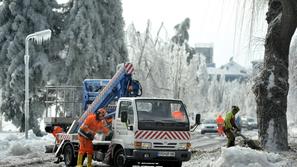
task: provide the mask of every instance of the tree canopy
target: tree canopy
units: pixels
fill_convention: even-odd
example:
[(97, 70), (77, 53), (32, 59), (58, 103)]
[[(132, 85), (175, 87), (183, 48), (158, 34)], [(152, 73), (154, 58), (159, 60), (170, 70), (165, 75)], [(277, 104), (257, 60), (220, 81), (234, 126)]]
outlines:
[(44, 89), (45, 85), (81, 85), (83, 79), (90, 78), (110, 78), (114, 73), (116, 69), (116, 65), (127, 60), (127, 54), (126, 47), (124, 43), (124, 37), (121, 1), (119, 0), (100, 1), (92, 0), (88, 1), (80, 0), (72, 0), (67, 4), (62, 6), (58, 5), (56, 1), (40, 0), (4, 0), (0, 7), (0, 59), (1, 63), (0, 74), (0, 83), (2, 95), (1, 110), (6, 120), (11, 120), (21, 131), (24, 130), (24, 61), (25, 39), (27, 35), (45, 29), (51, 29), (53, 33), (50, 41), (38, 46), (31, 40), (29, 47), (30, 62), (29, 67), (30, 75), (29, 79), (30, 85), (30, 126), (37, 134), (39, 131), (38, 119), (42, 116), (44, 110), (44, 106), (43, 102), (45, 93)]

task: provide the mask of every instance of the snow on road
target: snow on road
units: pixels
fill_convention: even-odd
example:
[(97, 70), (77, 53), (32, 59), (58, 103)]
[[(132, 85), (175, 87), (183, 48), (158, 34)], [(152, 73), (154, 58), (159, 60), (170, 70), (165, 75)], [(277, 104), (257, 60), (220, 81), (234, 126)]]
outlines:
[(206, 150), (204, 149), (212, 150), (217, 148), (220, 147), (226, 143), (226, 138), (222, 136), (217, 136), (217, 134), (208, 134), (202, 135), (198, 134), (200, 135), (193, 135), (192, 138), (192, 149), (195, 150), (199, 149), (200, 150)]
[[(183, 163), (183, 167), (226, 167), (230, 166), (243, 167), (264, 167), (268, 166), (277, 167), (292, 167), (297, 166), (297, 153), (296, 155), (297, 146), (296, 142), (292, 150), (287, 152), (275, 153), (263, 151), (258, 151), (243, 147), (238, 146), (230, 148), (225, 148), (226, 140), (224, 137), (220, 137), (215, 134), (207, 134), (203, 135), (195, 132), (192, 137), (193, 154), (191, 160)], [(0, 133), (0, 166), (3, 167), (25, 166), (36, 167), (44, 166), (49, 167), (63, 167), (65, 163), (55, 164), (52, 162), (56, 159), (53, 154), (48, 154), (44, 153), (44, 145), (54, 144), (54, 139), (51, 134), (43, 137), (37, 137), (30, 131), (28, 140), (25, 140), (23, 133), (10, 132)], [(257, 139), (257, 130), (253, 131), (244, 131), (244, 134), (250, 138)], [(101, 163), (93, 162), (94, 167), (98, 167), (107, 166)]]

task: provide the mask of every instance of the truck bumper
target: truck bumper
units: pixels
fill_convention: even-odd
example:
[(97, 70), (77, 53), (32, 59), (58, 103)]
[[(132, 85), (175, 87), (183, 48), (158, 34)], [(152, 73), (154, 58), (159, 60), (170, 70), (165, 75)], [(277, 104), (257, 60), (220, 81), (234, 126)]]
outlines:
[[(125, 149), (126, 153), (127, 159), (132, 161), (151, 162), (178, 161), (186, 161), (190, 160), (191, 156), (191, 152), (187, 150), (178, 150), (180, 151), (172, 150), (141, 150)], [(160, 153), (162, 152), (174, 152), (175, 155), (167, 156), (161, 156)]]

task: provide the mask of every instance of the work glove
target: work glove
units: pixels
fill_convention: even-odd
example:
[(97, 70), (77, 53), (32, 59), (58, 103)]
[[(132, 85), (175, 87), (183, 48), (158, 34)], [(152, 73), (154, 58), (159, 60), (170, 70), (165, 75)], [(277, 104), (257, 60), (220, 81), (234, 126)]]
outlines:
[(86, 133), (86, 137), (90, 140), (94, 140), (94, 135), (91, 133)]

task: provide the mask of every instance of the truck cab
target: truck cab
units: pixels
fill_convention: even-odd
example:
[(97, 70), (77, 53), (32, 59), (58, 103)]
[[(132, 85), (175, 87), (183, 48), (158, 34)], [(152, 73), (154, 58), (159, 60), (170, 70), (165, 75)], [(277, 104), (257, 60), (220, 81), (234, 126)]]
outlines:
[[(191, 156), (190, 148), (191, 146), (190, 142), (191, 138), (190, 131), (190, 125), (186, 109), (181, 100), (156, 98), (134, 97), (135, 98), (128, 97), (130, 98), (120, 98), (118, 102), (116, 113), (113, 124), (114, 135), (112, 139), (113, 151), (113, 162), (115, 166), (124, 166), (136, 164), (153, 164), (157, 163), (163, 166), (182, 166), (182, 162), (190, 160)], [(174, 112), (179, 112), (183, 116), (175, 119)]]

